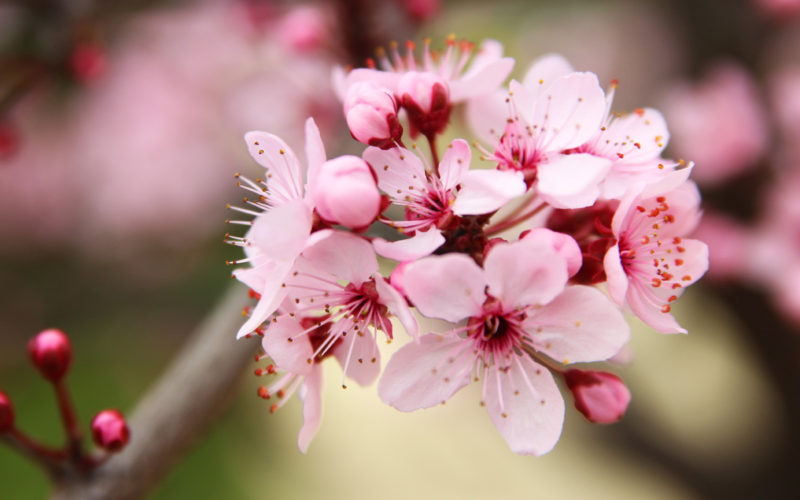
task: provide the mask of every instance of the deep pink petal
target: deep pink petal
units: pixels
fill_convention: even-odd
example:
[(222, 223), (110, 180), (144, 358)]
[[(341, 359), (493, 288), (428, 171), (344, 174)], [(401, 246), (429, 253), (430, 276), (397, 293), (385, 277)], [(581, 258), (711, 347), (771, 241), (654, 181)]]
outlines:
[(601, 361), (609, 358), (617, 353), (630, 338), (630, 329), (621, 312), (603, 293), (594, 288), (586, 286), (569, 286), (554, 300), (538, 311), (526, 321), (525, 328), (530, 335), (533, 344), (537, 351), (543, 352), (556, 361), (564, 363)]
[(480, 314), (485, 297), (484, 290), (487, 284), (482, 269), (469, 257), (463, 254), (449, 254), (442, 256), (432, 256), (421, 259), (408, 265), (404, 272), (403, 284), (407, 295), (411, 301), (423, 315), (432, 318), (438, 318), (453, 322), (457, 322), (463, 319)]
[(568, 279), (566, 260), (555, 251), (548, 241), (537, 238), (527, 238), (513, 243), (501, 243), (491, 249), (484, 263), (486, 279), (489, 287), (488, 293), (499, 299), (505, 307), (510, 308), (546, 304), (563, 291)]
[(526, 187), (522, 174), (515, 171), (483, 170), (472, 170), (465, 173), (461, 180), (461, 188), (452, 207), (453, 212), (458, 215), (474, 215), (490, 213), (496, 211), (514, 198), (525, 193)]
[(245, 140), (248, 150), (257, 163), (267, 169), (267, 182), (270, 189), (270, 200), (275, 204), (280, 204), (292, 200), (301, 199), (304, 193), (305, 173), (293, 150), (280, 138), (270, 133), (258, 131), (252, 131), (245, 134)]
[(495, 366), (489, 370), (484, 381), (486, 389), (486, 407), (493, 422), (514, 453), (523, 454), (541, 455), (548, 452), (554, 447), (560, 436), (564, 417), (564, 401), (549, 370), (533, 361), (529, 357), (513, 355), (509, 369), (504, 371)]
[(310, 443), (320, 427), (323, 412), (322, 407), (322, 399), (323, 379), (321, 366), (314, 364), (311, 372), (307, 375), (303, 384), (300, 389), (299, 395), (303, 402), (303, 425), (298, 436), (298, 447), (302, 453), (306, 453)]
[(428, 334), (421, 337), (419, 341), (405, 345), (393, 355), (386, 367), (378, 385), (378, 392), (382, 401), (401, 411), (412, 411), (437, 405), (447, 400), (458, 390), (469, 383), (472, 364), (469, 359), (472, 355), (468, 343), (454, 335), (442, 336), (435, 334)]

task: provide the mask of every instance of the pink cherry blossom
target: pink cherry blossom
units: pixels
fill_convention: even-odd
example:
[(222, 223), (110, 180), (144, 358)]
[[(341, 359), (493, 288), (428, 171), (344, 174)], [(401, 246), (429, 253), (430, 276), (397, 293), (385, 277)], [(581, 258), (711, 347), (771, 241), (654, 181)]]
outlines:
[(284, 343), (287, 347), (296, 340), (324, 326), (326, 337), (314, 345), (314, 351), (305, 358), (294, 358), (294, 362), (283, 363), (276, 358), (276, 346), (267, 351), (279, 364), (297, 373), (298, 365), (331, 352), (342, 364), (345, 376), (352, 378), (362, 385), (368, 385), (379, 375), (380, 357), (376, 342), (379, 329), (390, 339), (394, 336), (390, 316), (396, 316), (410, 335), (417, 336), (417, 324), (403, 296), (378, 273), (377, 259), (371, 245), (359, 237), (348, 233), (326, 229), (314, 234), (280, 287), (285, 293), (283, 313), (273, 318), (264, 338), (269, 338), (273, 327), (297, 316), (320, 318), (312, 327), (287, 337)]
[(379, 239), (375, 240), (376, 249), (384, 256), (398, 260), (412, 260), (431, 253), (445, 241), (441, 231), (457, 224), (456, 217), (492, 213), (512, 199), (524, 193), (525, 185), (520, 174), (513, 172), (504, 172), (493, 170), (469, 170), (471, 159), (471, 151), (468, 144), (463, 139), (456, 139), (450, 144), (435, 172), (427, 170), (422, 160), (413, 152), (403, 148), (387, 150), (371, 147), (364, 152), (363, 157), (373, 168), (378, 178), (378, 185), (396, 205), (405, 207), (405, 220), (380, 219), (384, 222), (410, 235), (414, 235), (413, 241), (405, 240), (389, 243)]
[(350, 86), (360, 81), (373, 81), (389, 89), (397, 94), (399, 82), (403, 75), (409, 72), (425, 73), (439, 77), (449, 92), (449, 101), (453, 103), (460, 102), (493, 92), (501, 85), (513, 68), (514, 59), (502, 56), (503, 50), (502, 45), (494, 40), (484, 40), (477, 52), (471, 42), (456, 42), (454, 38), (448, 38), (446, 49), (440, 53), (430, 50), (430, 40), (425, 40), (421, 60), (417, 59), (414, 53), (415, 46), (410, 40), (407, 44), (407, 52), (405, 56), (400, 54), (395, 43), (391, 46), (388, 56), (385, 51), (380, 54), (377, 62), (381, 69), (365, 68), (355, 69), (346, 75), (338, 74), (335, 78), (340, 97), (343, 97)]
[[(228, 221), (251, 227), (245, 237), (226, 236), (230, 243), (244, 248), (247, 258), (237, 262), (250, 262), (252, 267), (235, 270), (233, 275), (261, 295), (259, 301), (237, 334), (237, 339), (253, 331), (277, 309), (286, 293), (281, 285), (294, 264), (295, 260), (305, 246), (312, 230), (313, 208), (310, 200), (314, 195), (305, 188), (306, 172), (291, 148), (280, 137), (264, 132), (249, 132), (245, 137), (248, 149), (254, 160), (266, 169), (265, 181), (256, 182), (239, 175), (241, 186), (255, 197), (251, 200), (244, 198), (251, 208), (231, 208), (255, 217), (253, 221)], [(325, 160), (324, 147), (313, 119), (306, 121), (306, 150), (308, 161), (308, 176), (313, 179)]]
[(684, 289), (702, 277), (708, 267), (708, 246), (701, 241), (685, 238), (695, 227), (700, 217), (699, 204), (700, 196), (695, 184), (688, 182), (674, 190), (661, 195), (647, 197), (632, 192), (622, 200), (614, 216), (611, 229), (618, 242), (605, 253), (604, 264), (610, 296), (619, 304), (626, 303), (641, 320), (661, 333), (686, 333), (671, 314), (671, 305), (682, 293)]
[(576, 408), (592, 423), (610, 424), (618, 421), (624, 416), (631, 398), (630, 392), (621, 379), (613, 374), (605, 372), (572, 369), (565, 372), (564, 377), (566, 384), (574, 396)]
[(546, 238), (532, 237), (513, 243), (495, 245), (489, 252), (482, 269), (463, 253), (428, 257), (407, 265), (403, 275), (403, 285), (410, 300), (423, 315), (456, 323), (466, 320), (466, 324), (443, 335), (431, 333), (400, 349), (389, 362), (379, 383), (379, 394), (383, 401), (402, 411), (410, 411), (436, 405), (448, 399), (474, 377), (483, 379), (482, 399), (495, 425), (515, 453), (540, 455), (552, 449), (559, 437), (563, 421), (564, 403), (548, 367), (552, 362), (565, 363), (602, 360), (614, 355), (628, 339), (629, 330), (621, 314), (602, 293), (590, 287), (567, 286), (567, 263)]

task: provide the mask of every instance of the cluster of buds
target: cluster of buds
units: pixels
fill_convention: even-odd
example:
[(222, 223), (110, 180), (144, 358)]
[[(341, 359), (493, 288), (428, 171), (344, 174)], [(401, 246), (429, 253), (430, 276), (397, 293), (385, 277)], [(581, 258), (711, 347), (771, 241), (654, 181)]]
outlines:
[(0, 436), (5, 442), (33, 459), (52, 472), (71, 469), (84, 473), (101, 464), (112, 454), (122, 450), (129, 441), (130, 433), (124, 417), (119, 411), (111, 409), (102, 411), (95, 416), (91, 423), (92, 436), (99, 451), (91, 454), (85, 452), (83, 448), (83, 434), (67, 389), (65, 379), (72, 361), (72, 348), (69, 339), (60, 329), (48, 329), (41, 332), (31, 339), (28, 345), (29, 355), (32, 363), (44, 379), (53, 384), (66, 435), (66, 444), (61, 448), (52, 448), (44, 445), (26, 435), (16, 425), (14, 408), (8, 395), (0, 390)]
[[(621, 310), (628, 309), (660, 333), (686, 333), (671, 313), (674, 300), (707, 269), (707, 246), (687, 237), (700, 217), (698, 191), (688, 177), (693, 165), (661, 157), (669, 135), (661, 113), (649, 108), (622, 115), (611, 111), (616, 82), (606, 91), (593, 73), (574, 71), (564, 58), (550, 54), (534, 63), (522, 80), (501, 88), (515, 64), (494, 40), (478, 47), (450, 39), (444, 52), (434, 53), (426, 40), (420, 59), (410, 42), (404, 55), (393, 46), (365, 67), (334, 75), (352, 137), (368, 146), (360, 157), (346, 156), (328, 160), (314, 120), (306, 121), (306, 165), (277, 135), (252, 131), (244, 137), (252, 156), (267, 172), (253, 181), (237, 174), (247, 207), (231, 207), (253, 218), (227, 221), (249, 227), (244, 236), (226, 235), (226, 242), (243, 248), (246, 257), (230, 264), (248, 263), (232, 273), (259, 298), (237, 336), (260, 335), (267, 365), (255, 374), (274, 378), (258, 392), (276, 411), (297, 389), (304, 403), (299, 449), (305, 451), (321, 423), (321, 362), (332, 356), (343, 366), (342, 387), (350, 380), (367, 386), (380, 377), (378, 392), (383, 402), (405, 412), (442, 404), (471, 381), (482, 383), (481, 403), (514, 453), (540, 455), (552, 450), (561, 433), (566, 405), (556, 380), (561, 378), (574, 398), (576, 408), (591, 422), (606, 424), (623, 417), (631, 396), (620, 378), (604, 371), (567, 369), (568, 364), (608, 361), (625, 348), (631, 332)], [(450, 126), (451, 110), (460, 105), (478, 142), (455, 138), (440, 155), (435, 139)], [(392, 339), (399, 323), (410, 337), (382, 369), (377, 339)], [(420, 333), (419, 316), (451, 323), (443, 332)], [(393, 242), (374, 235), (383, 224), (400, 233)], [(396, 264), (389, 276), (380, 272), (378, 256)], [(413, 141), (421, 136), (428, 142), (430, 154), (423, 153)], [(483, 164), (478, 169), (473, 147)]]

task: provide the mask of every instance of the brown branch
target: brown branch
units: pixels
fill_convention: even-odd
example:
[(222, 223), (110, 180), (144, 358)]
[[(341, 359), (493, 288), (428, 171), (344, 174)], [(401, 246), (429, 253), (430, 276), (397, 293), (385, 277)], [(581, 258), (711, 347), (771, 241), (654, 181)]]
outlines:
[(74, 474), (62, 477), (57, 483), (53, 498), (86, 500), (107, 498), (124, 499), (140, 498), (165, 476), (190, 445), (206, 431), (227, 406), (237, 381), (254, 352), (255, 347), (251, 340), (236, 341), (234, 335), (242, 319), (239, 313), (246, 302), (246, 287), (236, 286), (225, 295), (212, 313), (190, 338), (173, 363), (140, 402), (129, 420), (131, 431), (131, 442), (122, 452), (87, 475)]

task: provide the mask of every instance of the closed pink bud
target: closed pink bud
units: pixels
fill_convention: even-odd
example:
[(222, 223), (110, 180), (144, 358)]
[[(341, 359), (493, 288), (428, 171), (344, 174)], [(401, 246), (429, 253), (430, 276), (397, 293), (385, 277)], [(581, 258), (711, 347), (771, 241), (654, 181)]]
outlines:
[(402, 106), (406, 109), (411, 125), (425, 136), (432, 136), (442, 131), (447, 126), (452, 106), (450, 99), (449, 87), (444, 79), (433, 73), (409, 71), (398, 81), (398, 93)]
[(43, 377), (52, 382), (59, 382), (67, 372), (71, 363), (72, 357), (72, 351), (69, 339), (61, 330), (55, 329), (47, 329), (36, 335), (28, 344), (28, 349), (31, 360), (34, 365), (39, 371)]
[(574, 396), (576, 408), (591, 422), (603, 424), (609, 424), (619, 421), (624, 415), (631, 398), (630, 392), (621, 379), (614, 374), (596, 371), (585, 371), (574, 369), (567, 371), (564, 375), (566, 384)]
[(14, 419), (15, 419), (13, 406), (10, 400), (6, 394), (0, 391), (0, 433), (4, 433), (10, 431), (14, 426)]
[(130, 432), (123, 416), (118, 410), (112, 409), (107, 410), (103, 410), (94, 417), (91, 423), (92, 436), (95, 443), (98, 447), (113, 453), (118, 452), (123, 449), (128, 442), (130, 437)]
[(403, 130), (397, 116), (397, 104), (391, 92), (371, 81), (355, 83), (348, 89), (344, 104), (344, 110), (348, 126), (354, 139), (365, 144), (386, 149), (394, 146), (395, 142), (401, 138)]
[(370, 166), (358, 156), (346, 155), (328, 161), (321, 165), (314, 184), (313, 195), (313, 201), (317, 211), (321, 217), (330, 222), (339, 224), (356, 229), (364, 228), (373, 222), (379, 213), (381, 202), (381, 198)]

